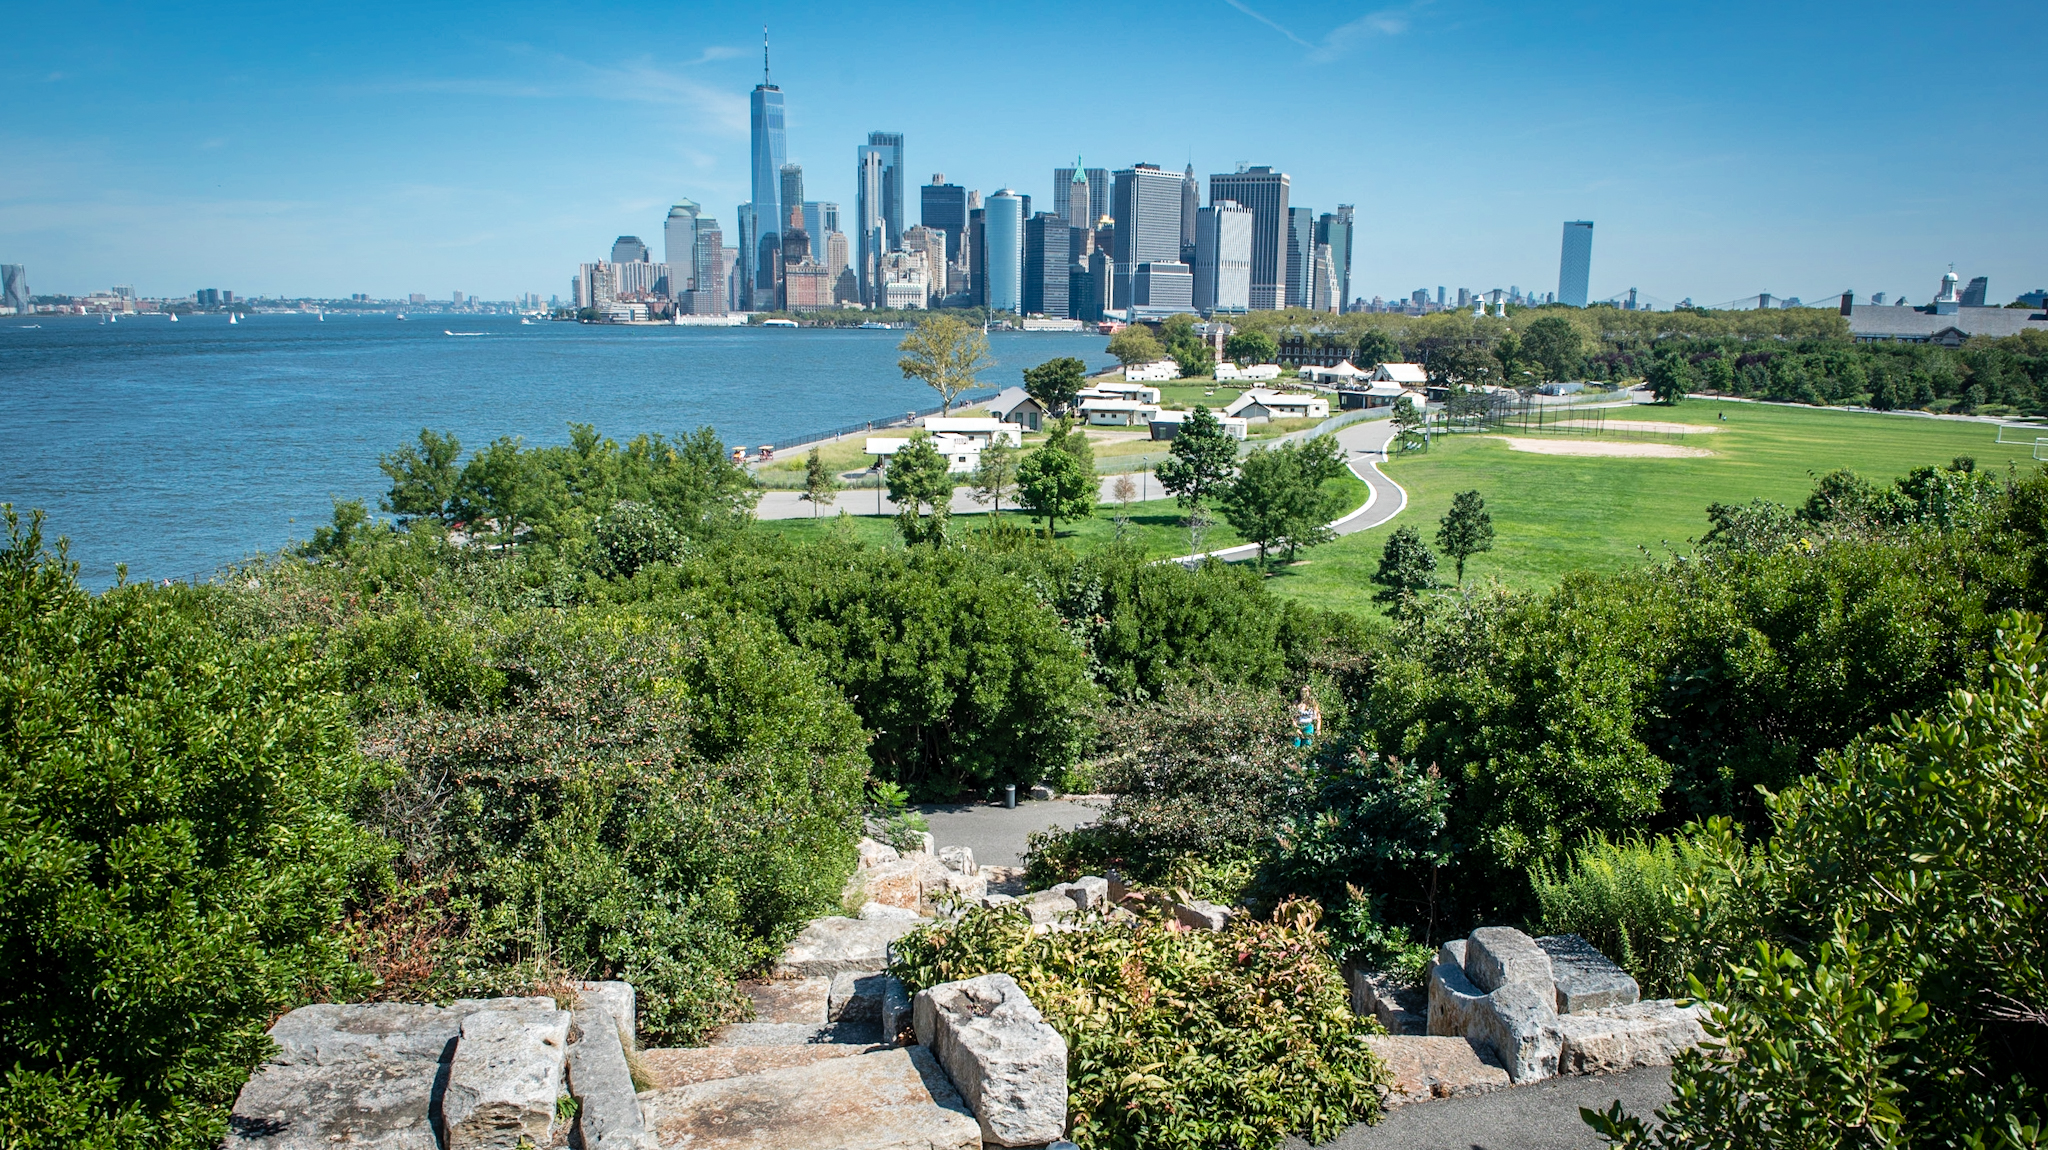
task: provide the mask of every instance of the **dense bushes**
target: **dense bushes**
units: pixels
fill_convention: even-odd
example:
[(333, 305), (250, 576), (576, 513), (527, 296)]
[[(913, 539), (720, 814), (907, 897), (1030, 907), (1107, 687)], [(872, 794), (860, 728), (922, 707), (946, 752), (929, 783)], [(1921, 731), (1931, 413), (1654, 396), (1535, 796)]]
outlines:
[(1035, 935), (1027, 918), (1013, 911), (972, 910), (958, 921), (926, 928), (897, 942), (895, 972), (912, 990), (992, 972), (1009, 972), (1068, 1045), (1070, 1138), (1088, 1150), (1278, 1146), (1291, 1133), (1319, 1143), (1377, 1112), (1379, 1063), (1361, 1040), (1377, 1026), (1354, 1016), (1311, 904), (1291, 903), (1278, 908), (1271, 922), (1242, 921), (1223, 933), (1174, 930), (1158, 919), (1094, 930)]
[(299, 643), (229, 641), (207, 621), (205, 591), (121, 587), (95, 598), (79, 588), (68, 565), (43, 552), (37, 525), (24, 532), (10, 509), (0, 559), (0, 1026), (0, 1143), (9, 1146), (194, 1146), (219, 1140), (229, 1104), (266, 1049), (270, 1018), (314, 990), (347, 996), (366, 982), (350, 964), (341, 923), (350, 892), (378, 880), (381, 850), (344, 812), (350, 791), (366, 778), (336, 686)]

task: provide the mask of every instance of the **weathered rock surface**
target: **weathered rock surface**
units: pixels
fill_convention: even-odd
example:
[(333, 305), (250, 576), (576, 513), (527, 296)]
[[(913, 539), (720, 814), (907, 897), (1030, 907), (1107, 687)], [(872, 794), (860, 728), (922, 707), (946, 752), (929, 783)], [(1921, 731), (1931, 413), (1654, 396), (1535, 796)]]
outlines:
[(858, 864), (859, 869), (867, 869), (899, 858), (900, 854), (895, 848), (864, 836), (856, 845)]
[(927, 890), (926, 904), (932, 914), (943, 913), (947, 908), (941, 903), (941, 896), (945, 896), (958, 905), (963, 906), (974, 905), (987, 894), (988, 879), (976, 873), (965, 873), (948, 869), (942, 882), (937, 886)]
[(801, 1065), (652, 1092), (645, 1096), (661, 1145), (696, 1150), (982, 1150), (982, 1130), (930, 1052), (920, 1048), (899, 1048), (851, 1057), (825, 1058)]
[(1048, 1025), (1009, 974), (992, 974), (928, 988), (916, 995), (912, 1009), (917, 1040), (937, 1058), (978, 1121), (982, 1140), (1000, 1146), (1038, 1146), (1064, 1135), (1067, 1111), (1067, 1049), (1062, 1037)]
[(842, 1023), (879, 1023), (882, 1016), (882, 1005), (888, 976), (884, 974), (863, 974), (855, 972), (843, 972), (831, 980), (827, 1015), (831, 1021)]
[(664, 1089), (809, 1065), (817, 1062), (873, 1052), (883, 1048), (876, 1045), (820, 1043), (803, 1045), (666, 1048), (641, 1051), (637, 1059), (652, 1089)]
[(913, 1001), (904, 984), (894, 976), (885, 976), (880, 1023), (881, 1041), (897, 1045), (910, 1045), (915, 1043)]
[(1464, 1036), (1477, 1044), (1490, 1047), (1513, 1081), (1519, 1084), (1556, 1075), (1562, 1041), (1552, 992), (1521, 982), (1510, 982), (1487, 995)]
[(940, 849), (936, 852), (938, 860), (950, 870), (966, 875), (973, 876), (979, 873), (971, 848), (963, 846), (949, 846)]
[(1383, 1101), (1390, 1108), (1414, 1102), (1490, 1092), (1510, 1086), (1509, 1074), (1462, 1037), (1389, 1036), (1368, 1037), (1366, 1045), (1386, 1063), (1390, 1084)]
[(1559, 1073), (1582, 1074), (1618, 1072), (1645, 1066), (1669, 1065), (1676, 1053), (1706, 1040), (1701, 1021), (1706, 1007), (1698, 1005), (1679, 1007), (1673, 1000), (1654, 1000), (1603, 1008), (1593, 1012), (1563, 1015), (1554, 1022), (1562, 1040), (1558, 1061)]
[(570, 1016), (548, 1000), (545, 1008), (478, 1010), (465, 1018), (449, 1071), (442, 1107), (446, 1150), (513, 1150), (522, 1138), (544, 1146), (551, 1136), (565, 1060)]
[(637, 1045), (637, 995), (632, 985), (623, 981), (573, 981), (568, 984), (576, 993), (580, 1006), (600, 1008), (606, 1011), (618, 1026), (623, 1048), (632, 1049)]
[(937, 913), (931, 896), (945, 889), (950, 871), (929, 855), (918, 854), (886, 862), (856, 873), (853, 878), (858, 885), (857, 897), (863, 901), (901, 908), (923, 915)]
[(1393, 976), (1385, 973), (1353, 971), (1350, 978), (1351, 1001), (1354, 1014), (1375, 1018), (1393, 1035), (1427, 1035), (1428, 990), (1400, 985)]
[(863, 1022), (783, 1023), (732, 1023), (717, 1028), (710, 1033), (710, 1044), (714, 1046), (780, 1046), (825, 1043), (847, 1043), (872, 1044), (878, 1041), (878, 1029), (874, 1018)]
[(1187, 903), (1176, 903), (1174, 907), (1176, 920), (1184, 926), (1194, 929), (1214, 931), (1221, 931), (1227, 928), (1237, 915), (1236, 910), (1203, 900), (1197, 900)]
[(1479, 1016), (1486, 1008), (1486, 996), (1464, 974), (1461, 953), (1455, 953), (1448, 943), (1439, 953), (1439, 962), (1432, 970), (1428, 990), (1426, 1029), (1430, 1036), (1463, 1037), (1473, 1032)]
[(1640, 1000), (1640, 989), (1635, 979), (1579, 935), (1541, 936), (1533, 940), (1550, 958), (1557, 999), (1557, 1009), (1560, 1014), (1587, 1013), (1609, 1007), (1631, 1004)]
[(774, 971), (775, 977), (829, 977), (847, 971), (878, 972), (886, 968), (888, 944), (918, 928), (919, 922), (912, 920), (865, 920), (828, 916), (811, 922), (786, 949)]
[(570, 1091), (580, 1103), (575, 1121), (579, 1144), (586, 1150), (656, 1150), (652, 1132), (645, 1126), (617, 1025), (607, 1008), (591, 1006), (574, 1011), (567, 1056)]
[(1117, 870), (1109, 870), (1104, 877), (1108, 885), (1107, 897), (1111, 903), (1121, 903), (1127, 896), (1133, 892), (1132, 888)]
[(914, 910), (872, 902), (862, 904), (858, 917), (864, 921), (905, 921), (915, 923), (923, 922), (925, 917)]
[(1027, 793), (1029, 799), (1037, 801), (1051, 801), (1058, 798), (1058, 792), (1051, 784), (1043, 782), (1030, 787)]
[(1017, 906), (1024, 911), (1034, 925), (1042, 925), (1056, 923), (1074, 916), (1079, 908), (1066, 892), (1066, 884), (1059, 884), (1054, 887), (1031, 894), (1018, 901)]
[(1519, 983), (1534, 987), (1547, 994), (1553, 993), (1553, 972), (1548, 954), (1526, 933), (1509, 927), (1480, 927), (1468, 935), (1464, 969), (1469, 980), (1482, 991), (1489, 993), (1505, 985)]
[(743, 981), (739, 988), (753, 1005), (755, 1023), (782, 1024), (801, 1023), (820, 1025), (830, 1020), (828, 1010), (832, 979), (823, 977)]
[(1066, 885), (1068, 897), (1083, 911), (1101, 911), (1105, 909), (1109, 898), (1109, 884), (1107, 879), (1096, 876), (1084, 876)]
[(977, 901), (979, 905), (985, 908), (993, 908), (1012, 905), (1019, 901), (1014, 895), (999, 894), (987, 894)]

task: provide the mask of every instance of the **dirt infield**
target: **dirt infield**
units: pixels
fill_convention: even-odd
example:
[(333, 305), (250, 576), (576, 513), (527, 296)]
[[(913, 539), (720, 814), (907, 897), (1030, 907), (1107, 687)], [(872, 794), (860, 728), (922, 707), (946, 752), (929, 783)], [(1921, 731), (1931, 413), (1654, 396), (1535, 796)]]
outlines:
[(1586, 440), (1560, 440), (1502, 436), (1503, 440), (1511, 450), (1542, 454), (1560, 455), (1659, 458), (1682, 458), (1712, 456), (1713, 452), (1700, 448), (1664, 444)]
[(1717, 433), (1723, 429), (1716, 426), (1704, 426), (1662, 421), (1614, 420), (1599, 421), (1589, 420), (1566, 420), (1550, 425), (1558, 427), (1682, 435)]

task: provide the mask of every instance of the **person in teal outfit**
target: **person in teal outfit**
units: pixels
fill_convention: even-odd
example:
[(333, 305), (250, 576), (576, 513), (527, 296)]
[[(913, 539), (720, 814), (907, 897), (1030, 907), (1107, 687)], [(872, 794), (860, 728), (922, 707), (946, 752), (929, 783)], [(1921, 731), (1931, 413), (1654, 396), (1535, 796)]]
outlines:
[(1320, 724), (1320, 710), (1309, 687), (1306, 683), (1302, 688), (1294, 712), (1294, 722), (1297, 732), (1292, 744), (1297, 748), (1312, 746)]

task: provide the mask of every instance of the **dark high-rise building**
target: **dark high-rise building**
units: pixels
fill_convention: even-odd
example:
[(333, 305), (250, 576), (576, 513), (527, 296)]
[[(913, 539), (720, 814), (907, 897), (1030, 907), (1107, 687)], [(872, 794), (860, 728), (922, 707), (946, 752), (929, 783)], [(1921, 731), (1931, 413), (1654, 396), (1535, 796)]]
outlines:
[(1195, 260), (1197, 218), (1200, 208), (1200, 191), (1191, 161), (1186, 167), (1182, 184), (1181, 222), (1182, 226), (1181, 245), (1182, 250), (1181, 261), (1192, 266)]
[(25, 265), (7, 264), (0, 266), (0, 306), (14, 307), (19, 314), (28, 314), (32, 309), (32, 297), (26, 277)]
[(1557, 294), (1558, 302), (1576, 307), (1585, 307), (1588, 300), (1591, 251), (1594, 225), (1592, 221), (1566, 221), (1563, 226), (1563, 234), (1559, 286)]
[(1212, 174), (1209, 179), (1210, 203), (1231, 200), (1253, 211), (1251, 261), (1250, 306), (1251, 310), (1275, 310), (1285, 305), (1285, 287), (1290, 178), (1268, 166), (1255, 166), (1233, 174)]
[(764, 30), (764, 81), (754, 89), (750, 101), (751, 151), (751, 206), (742, 210), (741, 231), (746, 241), (741, 249), (744, 284), (743, 307), (754, 307), (753, 292), (767, 293), (759, 306), (772, 307), (780, 268), (779, 239), (781, 224), (786, 217), (779, 198), (781, 170), (786, 161), (785, 115), (784, 95), (772, 82), (769, 71), (767, 38)]
[(1131, 297), (1130, 280), (1141, 263), (1179, 263), (1181, 255), (1181, 178), (1154, 165), (1140, 164), (1115, 173), (1112, 210), (1116, 221), (1113, 254), (1115, 262), (1114, 307), (1128, 307)]
[(968, 233), (970, 306), (988, 307), (987, 269), (987, 242), (986, 209), (977, 207), (968, 209)]
[(1959, 306), (1985, 307), (1988, 294), (1988, 277), (1979, 276), (1973, 278), (1959, 296)]
[(967, 193), (963, 187), (944, 183), (943, 173), (935, 173), (931, 184), (922, 187), (920, 193), (920, 223), (927, 228), (944, 231), (946, 238), (946, 259), (949, 264), (958, 264), (967, 221)]
[(872, 306), (878, 303), (880, 256), (897, 248), (904, 225), (904, 138), (901, 133), (870, 132), (867, 144), (857, 147), (856, 212), (860, 223), (858, 257), (864, 301)]
[(1313, 291), (1313, 251), (1315, 224), (1315, 213), (1309, 208), (1290, 208), (1287, 217), (1287, 247), (1285, 307), (1311, 307)]
[(1066, 319), (1069, 314), (1069, 274), (1071, 229), (1061, 217), (1053, 213), (1038, 213), (1026, 222), (1024, 239), (1023, 290), (1023, 313)]
[(611, 262), (615, 264), (621, 263), (650, 262), (650, 253), (648, 247), (636, 236), (620, 236), (615, 240), (611, 250)]
[(1076, 167), (1069, 169), (1056, 169), (1054, 175), (1054, 209), (1070, 227), (1091, 231), (1097, 220), (1090, 217), (1090, 204), (1089, 185), (1085, 170), (1080, 168), (1077, 156)]
[[(1318, 219), (1314, 242), (1328, 245), (1339, 288), (1338, 311), (1348, 310), (1350, 303), (1350, 281), (1354, 223), (1354, 205), (1339, 205), (1335, 214), (1326, 213)], [(1439, 286), (1437, 303), (1440, 308), (1444, 303), (1443, 288)]]
[(803, 202), (803, 168), (797, 164), (783, 164), (779, 174), (779, 200), (781, 215), (779, 224), (788, 225), (793, 214), (801, 213)]

